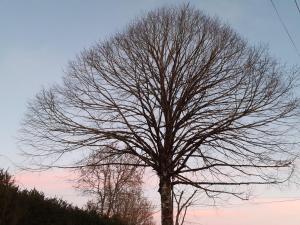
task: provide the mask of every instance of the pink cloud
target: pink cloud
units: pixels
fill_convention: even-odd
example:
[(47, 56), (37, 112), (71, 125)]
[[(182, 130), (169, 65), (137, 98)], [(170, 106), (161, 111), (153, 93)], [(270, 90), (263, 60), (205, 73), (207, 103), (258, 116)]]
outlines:
[(51, 171), (37, 172), (28, 172), (26, 171), (16, 174), (15, 178), (17, 183), (20, 187), (27, 188), (36, 188), (36, 189), (57, 191), (69, 188), (72, 188), (72, 184), (70, 180), (75, 178), (75, 176), (71, 173), (67, 171), (61, 170), (53, 171), (55, 170), (49, 170)]
[(69, 202), (79, 206), (84, 206), (88, 198), (84, 196), (78, 191), (73, 187), (76, 175), (70, 171), (64, 170), (48, 170), (50, 171), (37, 172), (33, 172), (23, 171), (16, 174), (15, 177), (16, 182), (19, 187), (23, 189), (29, 189), (29, 190), (34, 188), (44, 193), (48, 197), (54, 197), (61, 198)]

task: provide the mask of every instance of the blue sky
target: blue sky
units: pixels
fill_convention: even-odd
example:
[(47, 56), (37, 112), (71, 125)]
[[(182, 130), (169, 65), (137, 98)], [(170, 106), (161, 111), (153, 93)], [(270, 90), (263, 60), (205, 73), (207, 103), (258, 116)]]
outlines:
[[(15, 138), (26, 109), (26, 104), (42, 87), (46, 87), (60, 80), (69, 60), (74, 59), (79, 52), (100, 40), (104, 40), (114, 33), (123, 29), (126, 24), (135, 18), (152, 9), (162, 6), (183, 3), (188, 1), (172, 0), (112, 0), (108, 1), (94, 0), (51, 0), (45, 1), (35, 0), (0, 0), (0, 145), (0, 156), (0, 164), (2, 168), (9, 168), (13, 172), (17, 169), (10, 160), (20, 165), (23, 159), (19, 154)], [(286, 64), (291, 65), (299, 64), (300, 58), (280, 23), (269, 0), (193, 0), (189, 1), (192, 6), (202, 10), (213, 16), (217, 16), (223, 21), (229, 24), (252, 44), (263, 44), (269, 47), (270, 53)], [(299, 50), (300, 48), (300, 15), (293, 0), (274, 0), (280, 14), (287, 26)], [(300, 224), (292, 221), (284, 225), (293, 225)], [(264, 225), (274, 225), (272, 224), (260, 224)]]

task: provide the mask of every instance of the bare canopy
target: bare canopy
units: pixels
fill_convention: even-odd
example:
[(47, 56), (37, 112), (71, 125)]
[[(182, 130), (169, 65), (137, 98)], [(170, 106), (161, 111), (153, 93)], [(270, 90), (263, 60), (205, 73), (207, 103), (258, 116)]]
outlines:
[(291, 147), (290, 129), (297, 116), (299, 102), (293, 93), (294, 87), (293, 74), (268, 55), (267, 51), (260, 47), (252, 47), (228, 26), (188, 6), (155, 10), (131, 23), (125, 30), (83, 52), (70, 64), (61, 84), (41, 91), (31, 103), (23, 127), (22, 140), (31, 146), (30, 154), (56, 160), (51, 156), (62, 157), (81, 151), (93, 150), (104, 151), (109, 147), (109, 154), (113, 157), (124, 154), (130, 154), (139, 159), (138, 166), (151, 167), (156, 173), (160, 181), (159, 188), (161, 199), (162, 221), (164, 225), (173, 225), (172, 189), (174, 185), (193, 185), (211, 196), (222, 193), (231, 194), (241, 198), (246, 198), (245, 193), (236, 187), (251, 184), (264, 184), (281, 182), (289, 176), (296, 153)]

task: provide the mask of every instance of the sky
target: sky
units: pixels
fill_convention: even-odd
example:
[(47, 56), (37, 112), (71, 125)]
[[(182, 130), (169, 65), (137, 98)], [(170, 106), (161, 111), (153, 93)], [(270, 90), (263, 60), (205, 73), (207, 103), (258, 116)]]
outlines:
[[(79, 205), (83, 205), (86, 199), (73, 189), (72, 182), (73, 175), (67, 171), (55, 170), (38, 173), (30, 173), (19, 169), (23, 164), (24, 159), (21, 155), (16, 139), (18, 129), (26, 111), (26, 105), (39, 91), (43, 87), (47, 87), (60, 82), (68, 62), (76, 57), (83, 49), (88, 48), (97, 42), (108, 38), (116, 32), (120, 31), (132, 20), (150, 10), (161, 6), (176, 5), (189, 2), (193, 7), (204, 11), (210, 15), (219, 17), (222, 21), (227, 23), (252, 44), (268, 46), (271, 54), (287, 65), (292, 66), (300, 63), (300, 13), (297, 9), (294, 0), (273, 0), (296, 46), (293, 46), (269, 0), (196, 0), (192, 1), (168, 0), (112, 0), (108, 1), (94, 0), (28, 0), (24, 1), (8, 0), (0, 0), (0, 145), (0, 167), (7, 169), (16, 176), (20, 186), (26, 188), (36, 187), (50, 196), (58, 196)], [(279, 189), (259, 188), (256, 198), (249, 202), (234, 202), (234, 205), (221, 206), (217, 208), (201, 207), (195, 207), (189, 212), (187, 220), (189, 224), (214, 225), (300, 225), (300, 200), (300, 190), (294, 187)], [(155, 182), (145, 184), (145, 190), (156, 189)], [(158, 195), (148, 194), (154, 199)]]

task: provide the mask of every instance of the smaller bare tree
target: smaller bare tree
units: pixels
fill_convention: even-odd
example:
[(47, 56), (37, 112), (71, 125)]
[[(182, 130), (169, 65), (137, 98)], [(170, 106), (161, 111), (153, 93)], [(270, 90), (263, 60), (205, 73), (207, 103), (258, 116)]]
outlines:
[(119, 197), (117, 202), (118, 206), (117, 208), (116, 206), (117, 211), (115, 213), (116, 216), (120, 218), (128, 224), (137, 225), (154, 225), (153, 216), (154, 212), (153, 210), (154, 208), (150, 201), (147, 200), (143, 195), (143, 193), (141, 189), (137, 187), (133, 187), (132, 189), (127, 192), (122, 193)]
[[(82, 191), (86, 194), (91, 194), (95, 199), (88, 202), (87, 207), (88, 209), (97, 211), (101, 215), (109, 217), (117, 217), (129, 224), (136, 225), (152, 225), (154, 224), (152, 216), (153, 212), (153, 205), (143, 196), (142, 187), (141, 189), (144, 170), (134, 165), (139, 163), (136, 159), (129, 155), (123, 155), (119, 157), (112, 157), (107, 151), (104, 155), (102, 152), (97, 152), (92, 154), (83, 162), (86, 166), (79, 169), (79, 173), (80, 175), (76, 185), (76, 188)], [(126, 161), (126, 165), (122, 164)]]
[(173, 205), (175, 202), (175, 206), (173, 206), (173, 207), (175, 211), (174, 222), (175, 220), (175, 225), (183, 225), (185, 221), (187, 210), (193, 205), (196, 198), (196, 195), (198, 191), (197, 189), (192, 191), (193, 192), (186, 191), (188, 190), (181, 189), (175, 190), (174, 188), (173, 193)]

